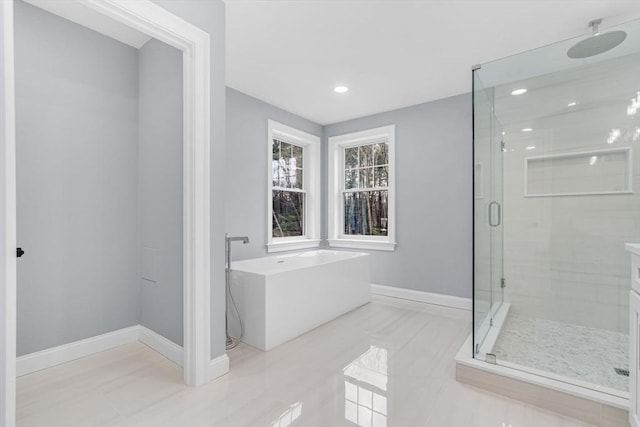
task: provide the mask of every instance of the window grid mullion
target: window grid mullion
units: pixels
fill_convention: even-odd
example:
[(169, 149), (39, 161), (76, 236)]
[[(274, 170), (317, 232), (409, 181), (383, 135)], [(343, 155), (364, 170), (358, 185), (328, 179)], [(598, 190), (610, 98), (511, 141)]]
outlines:
[(347, 189), (343, 189), (342, 192), (344, 194), (350, 194), (363, 192), (382, 191), (388, 191), (388, 187), (366, 187), (368, 188)]
[(307, 192), (306, 190), (302, 189), (293, 188), (283, 187), (279, 187), (273, 186), (272, 189), (274, 191), (289, 192), (302, 193), (306, 194)]
[(364, 169), (379, 167), (387, 167), (390, 165), (387, 163), (385, 164), (376, 164), (369, 166), (359, 166), (348, 168), (349, 167), (344, 167), (345, 172), (346, 171), (350, 171)]

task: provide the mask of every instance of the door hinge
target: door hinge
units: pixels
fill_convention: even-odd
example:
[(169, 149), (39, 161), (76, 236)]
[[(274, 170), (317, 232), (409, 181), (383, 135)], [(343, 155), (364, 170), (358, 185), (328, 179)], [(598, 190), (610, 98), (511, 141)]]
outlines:
[(475, 347), (475, 354), (478, 354), (479, 352), (479, 350), (480, 344), (476, 344)]
[(505, 278), (501, 278), (501, 287), (503, 290), (506, 286), (506, 280)]
[(506, 146), (504, 141), (503, 139), (500, 143), (501, 150), (502, 152), (506, 152)]

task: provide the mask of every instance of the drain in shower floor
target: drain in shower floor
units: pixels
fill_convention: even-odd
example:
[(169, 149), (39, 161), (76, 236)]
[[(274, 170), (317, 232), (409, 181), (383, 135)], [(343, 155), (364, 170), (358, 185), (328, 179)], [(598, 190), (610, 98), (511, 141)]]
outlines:
[(628, 377), (629, 375), (629, 369), (615, 368), (614, 367), (615, 372), (619, 375), (626, 376)]

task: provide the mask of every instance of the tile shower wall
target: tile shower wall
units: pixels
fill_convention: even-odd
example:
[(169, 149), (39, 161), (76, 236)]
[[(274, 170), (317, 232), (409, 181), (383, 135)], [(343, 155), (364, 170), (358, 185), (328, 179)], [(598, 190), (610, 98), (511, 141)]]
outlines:
[[(507, 283), (504, 301), (512, 303), (511, 310), (517, 314), (621, 332), (628, 331), (628, 299), (629, 259), (623, 248), (624, 242), (638, 242), (640, 234), (640, 204), (637, 193), (640, 183), (640, 157), (634, 152), (633, 173), (634, 194), (588, 195), (542, 197), (524, 197), (525, 175), (523, 168), (527, 157), (571, 152), (628, 147), (636, 150), (640, 141), (622, 138), (614, 144), (607, 144), (607, 129), (603, 129), (601, 119), (619, 114), (619, 105), (610, 105), (600, 108), (587, 108), (570, 113), (566, 116), (548, 119), (531, 133), (514, 132), (505, 136), (506, 150), (504, 154), (504, 189), (504, 273)], [(633, 135), (633, 127), (625, 134)], [(614, 179), (603, 175), (602, 180)]]

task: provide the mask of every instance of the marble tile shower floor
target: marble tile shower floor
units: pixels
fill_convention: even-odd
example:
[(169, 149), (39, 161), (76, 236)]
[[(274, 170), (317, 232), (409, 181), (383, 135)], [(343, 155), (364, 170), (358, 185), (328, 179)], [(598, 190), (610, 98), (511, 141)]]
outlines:
[(526, 367), (548, 372), (617, 390), (629, 391), (629, 381), (628, 377), (617, 374), (613, 368), (628, 369), (628, 354), (629, 338), (628, 334), (525, 316), (513, 313), (509, 313), (493, 349), (498, 359)]

